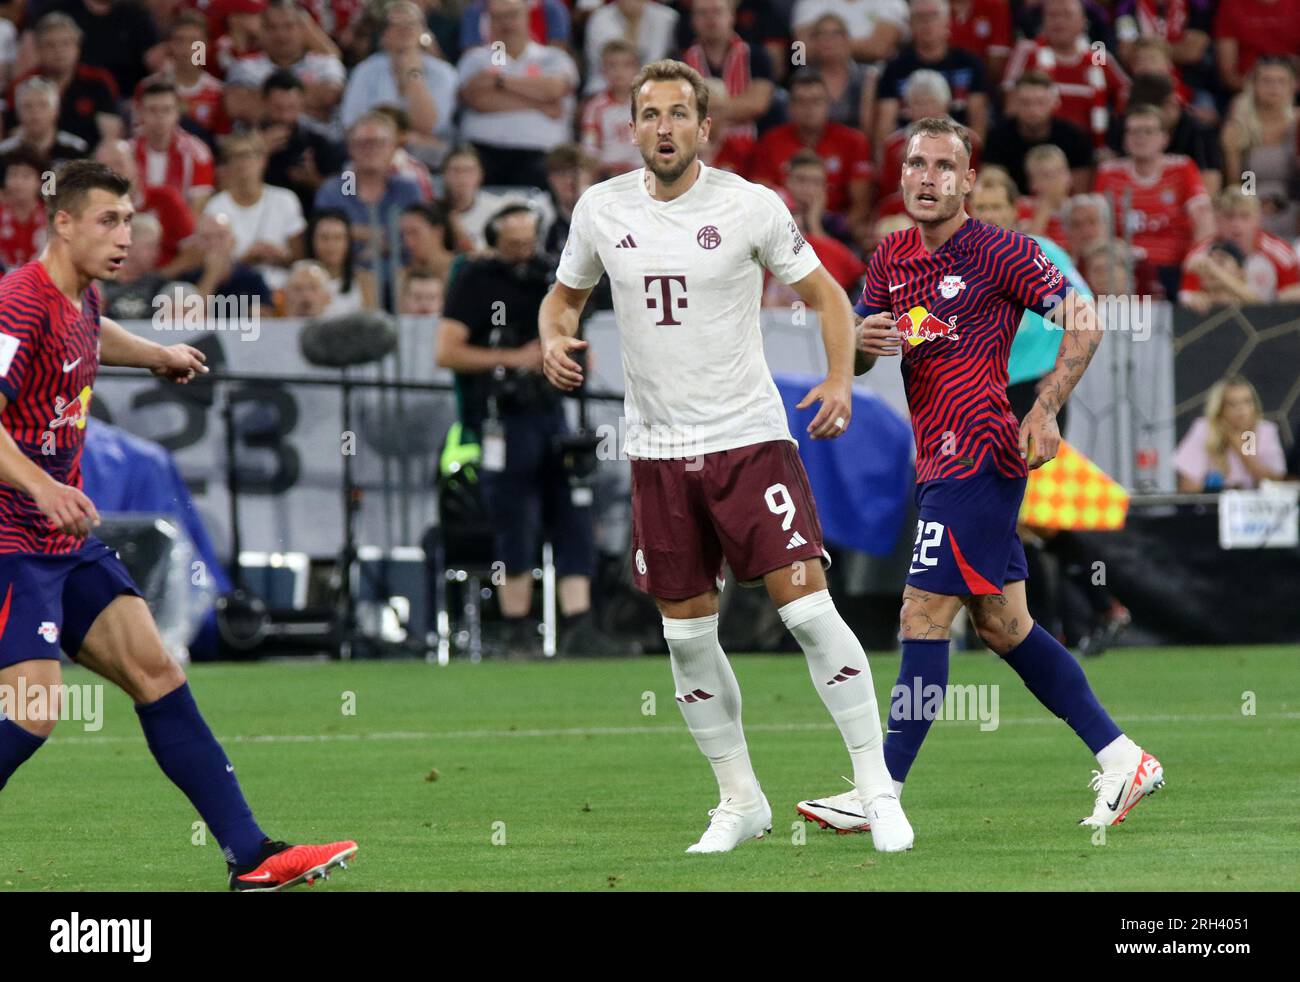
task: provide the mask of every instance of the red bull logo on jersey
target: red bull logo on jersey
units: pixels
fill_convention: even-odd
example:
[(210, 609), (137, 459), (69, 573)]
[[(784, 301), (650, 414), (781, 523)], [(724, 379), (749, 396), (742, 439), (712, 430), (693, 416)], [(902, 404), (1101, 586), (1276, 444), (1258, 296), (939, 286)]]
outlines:
[(85, 429), (92, 393), (91, 386), (85, 386), (75, 399), (67, 400), (63, 396), (56, 397), (55, 408), (56, 416), (49, 422), (48, 427), (50, 431), (67, 426), (74, 426), (78, 429)]
[(955, 318), (953, 323), (945, 322), (932, 314), (922, 306), (914, 306), (896, 320), (896, 326), (905, 333), (907, 342), (914, 347), (924, 341), (942, 338), (956, 341), (959, 337), (955, 328)]

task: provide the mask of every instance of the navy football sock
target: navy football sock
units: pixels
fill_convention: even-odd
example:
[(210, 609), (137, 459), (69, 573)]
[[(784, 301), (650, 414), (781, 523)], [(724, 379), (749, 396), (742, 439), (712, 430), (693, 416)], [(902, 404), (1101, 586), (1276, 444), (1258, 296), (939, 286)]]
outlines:
[(0, 789), (2, 789), (15, 771), (45, 743), (45, 739), (29, 732), (10, 719), (0, 717)]
[(941, 707), (948, 680), (949, 668), (949, 639), (904, 639), (899, 677), (891, 694), (891, 705), (884, 750), (886, 764), (892, 778), (900, 784), (904, 782), (936, 715)]
[(228, 861), (242, 867), (257, 858), (266, 837), (253, 818), (228, 759), (201, 715), (186, 683), (155, 702), (136, 706), (148, 745), (166, 776), (185, 793), (221, 846)]
[(1123, 734), (1095, 697), (1082, 669), (1071, 653), (1036, 622), (1029, 634), (1022, 642), (1003, 657), (1009, 666), (1020, 676), (1031, 693), (1047, 708), (1070, 726), (1094, 754)]

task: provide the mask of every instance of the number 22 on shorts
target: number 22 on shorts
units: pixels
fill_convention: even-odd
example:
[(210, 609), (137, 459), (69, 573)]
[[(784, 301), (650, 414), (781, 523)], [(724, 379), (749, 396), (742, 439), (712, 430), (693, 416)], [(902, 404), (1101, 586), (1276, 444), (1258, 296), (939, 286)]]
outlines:
[(937, 566), (939, 560), (937, 556), (932, 555), (931, 551), (939, 545), (944, 532), (944, 526), (937, 522), (928, 522), (918, 519), (916, 536), (909, 574), (915, 574)]

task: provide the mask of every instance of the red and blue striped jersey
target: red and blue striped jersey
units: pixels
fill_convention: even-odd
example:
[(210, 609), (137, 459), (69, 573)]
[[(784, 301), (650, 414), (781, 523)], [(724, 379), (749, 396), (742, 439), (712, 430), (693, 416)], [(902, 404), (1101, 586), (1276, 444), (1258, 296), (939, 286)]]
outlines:
[(936, 479), (968, 477), (991, 469), (1007, 477), (1026, 477), (1028, 468), (1018, 452), (1019, 422), (1013, 414), (1006, 394), (1009, 352), (1025, 308), (1046, 315), (1063, 297), (1069, 283), (1031, 237), (969, 218), (931, 255), (915, 227), (887, 235), (871, 258), (861, 299), (854, 307), (860, 316), (888, 311), (909, 335), (903, 345), (902, 372), (916, 442), (918, 483)]
[[(0, 421), (22, 452), (57, 481), (81, 489), (82, 483), (80, 463), (93, 385), (98, 368), (101, 300), (94, 283), (82, 294), (80, 310), (53, 284), (43, 263), (34, 259), (0, 279), (0, 390), (8, 400)], [(26, 492), (0, 482), (0, 554), (23, 553), (65, 554), (79, 550), (85, 540), (56, 531)]]

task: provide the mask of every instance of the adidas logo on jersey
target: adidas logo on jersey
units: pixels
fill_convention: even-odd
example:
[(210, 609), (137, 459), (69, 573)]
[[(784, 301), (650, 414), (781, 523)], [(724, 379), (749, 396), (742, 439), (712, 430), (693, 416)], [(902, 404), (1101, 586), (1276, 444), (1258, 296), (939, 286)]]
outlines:
[(797, 531), (795, 531), (787, 545), (787, 550), (793, 549), (799, 546), (806, 544), (807, 540)]
[(638, 248), (630, 232), (624, 238), (617, 243), (616, 248)]

